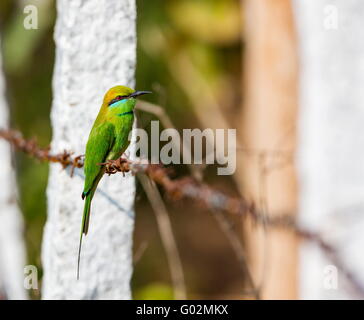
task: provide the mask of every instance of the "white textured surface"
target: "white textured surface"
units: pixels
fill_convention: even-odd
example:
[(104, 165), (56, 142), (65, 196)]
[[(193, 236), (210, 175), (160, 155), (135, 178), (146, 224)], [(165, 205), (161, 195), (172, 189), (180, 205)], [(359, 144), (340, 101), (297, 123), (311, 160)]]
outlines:
[[(11, 153), (9, 144), (0, 138), (0, 182), (1, 186), (0, 197), (0, 291), (4, 290), (8, 299), (26, 299), (26, 295), (23, 284), (24, 275), (23, 270), (25, 263), (25, 250), (23, 240), (23, 220), (17, 204), (17, 193), (14, 170), (11, 164)], [(8, 114), (7, 105), (5, 100), (4, 77), (3, 79), (1, 56), (0, 57), (0, 128), (4, 129), (8, 127)]]
[[(307, 228), (322, 232), (327, 239), (337, 247), (341, 256), (349, 268), (364, 282), (364, 126), (364, 40), (362, 36), (364, 28), (364, 0), (294, 0), (295, 14), (299, 32), (301, 67), (301, 93), (299, 126), (298, 161), (300, 184), (300, 218), (303, 225)], [(330, 264), (318, 250), (306, 244), (301, 253), (301, 297), (307, 299), (342, 298), (351, 298), (355, 297), (345, 282), (344, 276), (339, 273), (337, 290), (328, 290), (323, 287), (325, 266)], [(333, 8), (338, 10), (338, 30), (324, 29), (324, 22), (328, 12)]]
[[(44, 267), (43, 290), (43, 299), (131, 299), (130, 280), (132, 272), (132, 236), (134, 221), (133, 205), (135, 192), (135, 181), (131, 174), (124, 178), (120, 175), (104, 176), (94, 197), (92, 205), (89, 234), (84, 238), (81, 257), (80, 280), (76, 281), (77, 253), (84, 201), (80, 200), (83, 187), (83, 170), (76, 170), (74, 178), (70, 178), (69, 171), (62, 171), (59, 164), (51, 165), (48, 189), (48, 217), (44, 233), (42, 258)], [(104, 94), (108, 88), (120, 84), (134, 87), (134, 74), (136, 55), (136, 35), (135, 28), (136, 10), (134, 0), (57, 0), (58, 17), (55, 30), (56, 52), (56, 59), (53, 83), (54, 98), (51, 116), (53, 129), (52, 152), (61, 152), (65, 149), (74, 151), (76, 155), (83, 154), (90, 129), (101, 105)]]

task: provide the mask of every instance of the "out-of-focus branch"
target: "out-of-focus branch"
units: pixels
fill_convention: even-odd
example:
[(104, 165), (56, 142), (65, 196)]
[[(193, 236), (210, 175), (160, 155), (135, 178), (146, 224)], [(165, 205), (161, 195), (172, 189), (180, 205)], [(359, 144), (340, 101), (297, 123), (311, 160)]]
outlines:
[(138, 110), (145, 112), (150, 113), (156, 116), (161, 122), (165, 128), (175, 128), (171, 120), (161, 106), (149, 102), (143, 101), (139, 101), (137, 104), (135, 109)]
[(137, 175), (145, 191), (155, 213), (163, 245), (165, 249), (170, 271), (174, 289), (174, 293), (175, 299), (181, 300), (181, 299), (185, 300), (187, 298), (185, 285), (184, 274), (182, 264), (177, 246), (172, 229), (172, 228), (168, 213), (159, 191), (154, 182), (144, 174), (141, 173)]
[(140, 244), (139, 249), (138, 247), (135, 253), (134, 252), (133, 261), (134, 265), (135, 265), (139, 262), (146, 250), (148, 246), (148, 242), (146, 241), (145, 241)]
[[(150, 113), (156, 116), (161, 122), (163, 126), (167, 129), (171, 128), (172, 129), (176, 129), (176, 128), (171, 120), (165, 111), (161, 106), (157, 105), (144, 101), (139, 101), (137, 105), (136, 104), (136, 109), (145, 112)], [(202, 181), (203, 175), (203, 173), (201, 169), (202, 167), (197, 166), (193, 164), (188, 164), (189, 168), (193, 177), (197, 180)], [(181, 144), (182, 148), (183, 154), (185, 154), (189, 153), (185, 145), (182, 140)], [(172, 142), (176, 141), (176, 139), (171, 139)], [(178, 138), (179, 136), (178, 137), (174, 137), (174, 138)]]
[[(225, 235), (231, 246), (240, 264), (248, 283), (250, 295), (254, 296), (258, 300), (260, 297), (259, 291), (256, 287), (249, 268), (245, 252), (238, 235), (235, 231), (229, 227), (229, 223), (225, 215), (218, 211), (212, 210), (213, 216), (217, 222), (220, 228)], [(171, 128), (175, 129), (175, 127), (165, 111), (161, 106), (142, 101), (138, 103), (137, 108), (142, 111), (151, 113), (158, 117), (166, 129), (167, 128)], [(188, 167), (194, 179), (201, 183), (203, 179), (203, 172), (204, 166), (196, 166), (191, 163)], [(155, 185), (154, 181), (149, 179), (154, 187), (156, 194), (156, 199), (150, 199), (151, 203), (158, 200), (159, 204), (155, 210), (165, 208), (164, 203), (160, 196), (159, 192)], [(185, 142), (177, 135), (183, 150), (183, 154), (188, 154), (192, 157), (191, 151), (186, 146)], [(170, 256), (169, 260), (175, 260), (177, 263), (177, 260)], [(174, 254), (178, 254), (177, 246)], [(149, 198), (153, 195), (149, 192)], [(167, 213), (165, 218), (169, 220)], [(162, 238), (168, 239), (162, 235)], [(171, 140), (175, 142), (175, 139)], [(164, 210), (158, 210), (163, 212)]]
[(218, 223), (233, 249), (241, 268), (246, 276), (249, 288), (249, 291), (243, 292), (252, 296), (259, 301), (260, 297), (260, 288), (256, 286), (252, 277), (251, 272), (247, 263), (247, 259), (246, 254), (240, 239), (239, 238), (237, 233), (232, 231), (232, 227), (227, 218), (222, 212), (213, 210), (211, 212)]

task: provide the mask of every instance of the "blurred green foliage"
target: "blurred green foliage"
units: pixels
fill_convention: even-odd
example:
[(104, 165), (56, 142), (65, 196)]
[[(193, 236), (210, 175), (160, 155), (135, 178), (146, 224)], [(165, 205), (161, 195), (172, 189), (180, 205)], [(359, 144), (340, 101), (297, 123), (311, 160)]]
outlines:
[[(199, 96), (210, 94), (220, 103), (222, 109), (229, 110), (236, 108), (239, 103), (242, 46), (241, 41), (240, 0), (137, 0), (138, 16), (138, 62), (136, 77), (138, 89), (152, 89), (156, 94), (150, 99), (163, 106), (179, 129), (199, 127), (199, 121), (194, 112), (195, 108), (209, 108), (199, 104)], [(21, 130), (26, 138), (35, 137), (41, 145), (47, 146), (52, 138), (49, 115), (52, 99), (52, 77), (54, 62), (53, 28), (56, 15), (54, 0), (37, 1), (39, 12), (39, 30), (27, 30), (23, 29), (24, 1), (0, 0), (0, 26), (4, 64), (7, 83), (7, 96), (11, 112), (11, 127)], [(194, 208), (188, 204), (168, 206), (186, 274), (187, 286), (191, 297), (200, 298), (205, 297), (209, 298), (237, 292), (242, 276), (233, 254), (216, 223), (208, 213)], [(142, 191), (139, 187), (136, 202), (135, 252), (146, 242), (148, 247), (136, 263), (132, 285), (135, 299), (161, 299), (173, 297), (167, 261), (152, 211)], [(16, 159), (21, 206), (25, 219), (25, 235), (28, 253), (28, 262), (37, 266), (42, 274), (40, 254), (42, 233), (46, 215), (46, 189), (48, 174), (48, 165), (39, 163), (21, 154), (17, 154)], [(142, 126), (148, 129), (152, 115), (140, 114)], [(218, 182), (226, 189), (235, 190), (232, 181), (227, 179)], [(216, 181), (215, 170), (207, 170), (206, 179)], [(197, 95), (190, 90), (202, 83), (201, 90)], [(186, 173), (186, 168), (179, 167), (176, 174)]]
[[(27, 138), (36, 137), (41, 145), (46, 146), (50, 143), (51, 135), (49, 116), (52, 98), (51, 84), (54, 60), (53, 27), (55, 16), (54, 2), (47, 0), (37, 4), (39, 11), (39, 30), (26, 30), (23, 26), (24, 15), (23, 10), (25, 4), (31, 4), (32, 2), (3, 1), (0, 10), (1, 26), (2, 49), (4, 64), (4, 70), (7, 82), (7, 96), (10, 107), (11, 119), (11, 127), (20, 130)], [(20, 153), (16, 157), (17, 173), (20, 197), (20, 206), (25, 218), (25, 238), (27, 246), (28, 263), (36, 265), (39, 271), (39, 275), (42, 276), (42, 270), (40, 257), (42, 233), (46, 215), (46, 201), (45, 192), (47, 184), (48, 170), (48, 165), (40, 163)]]
[(152, 283), (150, 284), (145, 286), (136, 291), (133, 298), (139, 300), (169, 300), (173, 299), (173, 292), (170, 286), (160, 283)]
[[(44, 39), (44, 37), (54, 22), (55, 18), (55, 11), (53, 7), (53, 0), (33, 1), (29, 0), (23, 2), (22, 6), (18, 5), (14, 11), (8, 25), (4, 27), (5, 31), (3, 36), (3, 40), (5, 44), (3, 52), (4, 59), (6, 62), (5, 66), (7, 71), (13, 74), (22, 72), (22, 70), (26, 69), (29, 62), (29, 58), (34, 54), (37, 48)], [(25, 15), (22, 9), (27, 5), (36, 5), (39, 19), (38, 20), (38, 30), (29, 30), (25, 29), (23, 23)]]

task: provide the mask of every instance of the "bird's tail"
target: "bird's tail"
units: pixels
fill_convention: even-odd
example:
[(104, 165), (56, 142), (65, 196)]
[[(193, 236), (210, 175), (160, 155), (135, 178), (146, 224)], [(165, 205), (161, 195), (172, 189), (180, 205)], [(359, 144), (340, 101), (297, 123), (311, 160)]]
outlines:
[(79, 247), (78, 258), (77, 275), (77, 279), (79, 279), (79, 275), (80, 257), (81, 253), (82, 239), (84, 233), (86, 235), (88, 231), (90, 214), (91, 203), (93, 195), (93, 192), (91, 192), (85, 196), (85, 202), (83, 216), (82, 220), (80, 238)]
[(81, 235), (83, 234), (87, 235), (89, 224), (90, 211), (93, 192), (92, 192), (86, 196), (85, 204), (84, 207), (82, 223), (81, 228)]

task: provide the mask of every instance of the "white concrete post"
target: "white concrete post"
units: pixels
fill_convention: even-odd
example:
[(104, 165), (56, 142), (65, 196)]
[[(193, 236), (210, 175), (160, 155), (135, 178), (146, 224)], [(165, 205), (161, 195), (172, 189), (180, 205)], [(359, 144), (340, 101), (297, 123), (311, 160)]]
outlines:
[[(80, 199), (83, 186), (83, 170), (76, 170), (74, 178), (70, 178), (70, 170), (62, 171), (58, 164), (51, 165), (47, 194), (48, 198), (48, 217), (43, 238), (43, 262), (44, 266), (43, 299), (131, 299), (130, 280), (132, 272), (132, 236), (134, 221), (133, 205), (135, 190), (134, 177), (117, 175), (103, 177), (93, 201), (89, 233), (83, 240), (80, 273), (80, 280), (76, 281), (77, 255), (81, 221), (84, 202)], [(61, 152), (65, 149), (74, 151), (76, 155), (83, 154), (90, 129), (101, 105), (104, 94), (108, 88), (120, 84), (134, 87), (134, 74), (136, 59), (136, 8), (134, 0), (57, 0), (57, 19), (55, 31), (56, 58), (53, 82), (54, 99), (51, 116), (53, 130), (52, 153)]]

